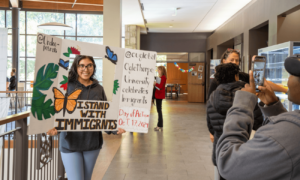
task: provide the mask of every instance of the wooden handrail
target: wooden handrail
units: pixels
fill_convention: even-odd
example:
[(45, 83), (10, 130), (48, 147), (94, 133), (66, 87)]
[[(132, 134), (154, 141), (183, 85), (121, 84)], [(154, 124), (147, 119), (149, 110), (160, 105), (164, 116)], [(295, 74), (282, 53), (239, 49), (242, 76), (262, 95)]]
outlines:
[(33, 93), (33, 91), (0, 91), (0, 93)]
[(0, 119), (0, 125), (7, 124), (7, 123), (23, 119), (29, 116), (30, 115), (30, 111), (27, 111), (23, 112), (16, 114), (5, 117)]

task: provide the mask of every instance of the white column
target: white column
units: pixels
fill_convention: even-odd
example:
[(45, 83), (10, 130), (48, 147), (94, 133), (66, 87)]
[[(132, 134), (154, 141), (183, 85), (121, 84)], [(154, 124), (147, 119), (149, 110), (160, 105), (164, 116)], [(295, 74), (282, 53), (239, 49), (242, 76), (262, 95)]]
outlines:
[[(113, 47), (121, 47), (122, 27), (122, 0), (104, 0), (103, 3), (103, 45), (105, 45)], [(103, 59), (103, 76), (111, 74), (110, 72), (114, 71), (115, 67), (115, 65), (109, 61)], [(103, 80), (103, 86), (113, 87), (114, 82), (112, 81), (106, 81), (104, 77)], [(108, 101), (111, 101), (112, 93), (114, 92), (105, 92), (108, 98)]]

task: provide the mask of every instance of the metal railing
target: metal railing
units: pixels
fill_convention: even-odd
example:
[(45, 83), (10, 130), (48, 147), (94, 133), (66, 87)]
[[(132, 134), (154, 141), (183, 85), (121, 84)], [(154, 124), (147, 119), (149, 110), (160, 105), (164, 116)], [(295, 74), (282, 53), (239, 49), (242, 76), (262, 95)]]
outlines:
[[(11, 115), (4, 118), (0, 119), (0, 127), (5, 125), (7, 130), (8, 123), (12, 127), (10, 130), (0, 134), (0, 151), (0, 180), (64, 180), (65, 174), (58, 146), (60, 137), (56, 136), (51, 137), (44, 134), (27, 135), (27, 130), (30, 112), (29, 111), (19, 112), (31, 108), (25, 102), (25, 107), (17, 110), (14, 115)], [(17, 104), (18, 97), (17, 94), (13, 102), (16, 106)], [(14, 128), (10, 123), (14, 123)], [(21, 97), (23, 98), (29, 98), (28, 97)]]

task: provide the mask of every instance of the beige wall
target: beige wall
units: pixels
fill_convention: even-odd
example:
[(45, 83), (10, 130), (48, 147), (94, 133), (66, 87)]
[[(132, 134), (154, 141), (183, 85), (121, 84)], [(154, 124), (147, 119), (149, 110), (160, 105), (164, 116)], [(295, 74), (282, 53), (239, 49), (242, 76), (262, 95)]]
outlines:
[(220, 57), (216, 56), (219, 54), (217, 46), (243, 33), (243, 51), (244, 61), (245, 66), (244, 69), (248, 69), (249, 55), (249, 30), (267, 21), (269, 22), (269, 27), (268, 40), (269, 46), (277, 44), (277, 20), (279, 15), (299, 5), (300, 5), (300, 0), (254, 0), (236, 14), (220, 27), (208, 38), (207, 43), (207, 50), (213, 49), (213, 58), (216, 59)]
[(286, 15), (286, 17), (278, 17), (277, 39), (277, 43), (281, 43), (289, 41), (300, 41), (300, 10), (298, 10), (290, 14)]

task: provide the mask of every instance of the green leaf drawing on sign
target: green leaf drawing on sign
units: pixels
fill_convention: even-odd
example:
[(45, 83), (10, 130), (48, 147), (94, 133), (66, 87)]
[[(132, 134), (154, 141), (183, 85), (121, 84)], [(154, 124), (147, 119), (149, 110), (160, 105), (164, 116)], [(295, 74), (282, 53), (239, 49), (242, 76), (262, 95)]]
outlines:
[(59, 66), (53, 63), (49, 63), (44, 73), (44, 69), (46, 65), (42, 66), (38, 71), (34, 85), (33, 90), (33, 100), (37, 100), (38, 99), (43, 95), (40, 91), (41, 90), (48, 90), (51, 86), (53, 83), (54, 82), (50, 79), (55, 79), (57, 76), (57, 72), (59, 68)]
[(70, 55), (70, 53), (63, 53), (64, 56), (69, 57)]
[(67, 77), (63, 75), (64, 80), (59, 83), (62, 84), (66, 84), (68, 81), (68, 77)]
[(37, 119), (40, 120), (47, 119), (51, 117), (51, 115), (55, 115), (54, 106), (51, 106), (53, 102), (52, 101), (51, 99), (46, 100), (46, 102), (44, 102), (46, 97), (47, 96), (40, 91), (43, 90), (49, 90), (53, 83), (52, 79), (55, 79), (57, 76), (59, 67), (58, 65), (53, 63), (49, 63), (46, 68), (45, 70), (46, 65), (42, 66), (38, 71), (36, 76), (36, 80), (34, 84), (33, 89), (32, 106), (31, 111), (34, 117), (38, 116), (37, 117)]
[(68, 53), (71, 54), (72, 54), (72, 51), (70, 47), (68, 47)]
[(114, 83), (113, 93), (116, 94), (117, 89), (118, 91), (119, 85), (118, 80), (115, 80)]
[(54, 106), (50, 106), (52, 105), (52, 101), (53, 100), (49, 99), (44, 103), (46, 95), (43, 95), (42, 97), (36, 100), (32, 100), (32, 104), (31, 111), (34, 117), (36, 117), (37, 114), (37, 119), (39, 120), (43, 120), (43, 116), (45, 120), (49, 118), (55, 114)]

